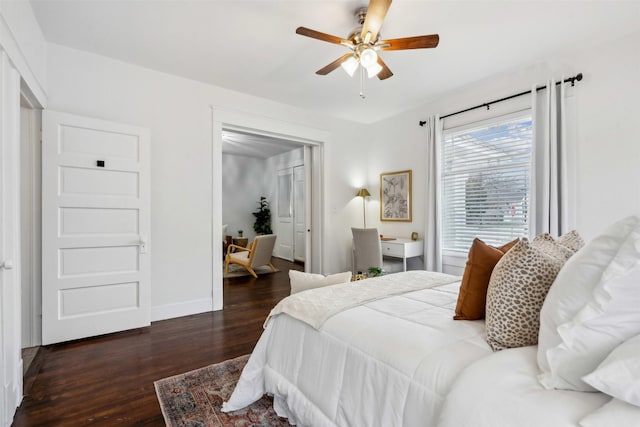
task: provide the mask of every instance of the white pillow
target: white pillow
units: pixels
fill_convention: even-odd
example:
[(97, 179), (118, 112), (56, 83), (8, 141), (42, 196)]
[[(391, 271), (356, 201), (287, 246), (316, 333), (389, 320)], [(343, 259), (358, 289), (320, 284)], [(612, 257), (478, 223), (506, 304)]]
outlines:
[(614, 398), (609, 402), (590, 414), (584, 418), (579, 423), (581, 427), (640, 427), (640, 408), (621, 401)]
[(583, 380), (598, 390), (623, 401), (640, 407), (640, 334), (626, 341), (611, 352), (595, 371), (584, 377)]
[(564, 266), (558, 275), (545, 300), (540, 315), (540, 328), (537, 360), (542, 373), (539, 377), (541, 384), (547, 388), (557, 388), (584, 391), (594, 391), (592, 387), (583, 381), (582, 377), (593, 371), (613, 349), (629, 338), (640, 333), (640, 316), (637, 311), (640, 306), (640, 216), (636, 215), (619, 221), (579, 250)]
[(291, 289), (291, 294), (307, 290), (325, 286), (350, 282), (352, 274), (352, 272), (344, 272), (325, 276), (321, 274), (306, 273), (290, 269), (289, 274)]

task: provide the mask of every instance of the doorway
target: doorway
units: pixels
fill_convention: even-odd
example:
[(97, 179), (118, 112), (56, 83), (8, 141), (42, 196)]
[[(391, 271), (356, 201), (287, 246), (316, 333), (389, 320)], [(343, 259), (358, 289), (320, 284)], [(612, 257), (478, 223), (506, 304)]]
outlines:
[[(299, 142), (223, 129), (222, 148), (222, 227), (225, 237), (223, 247), (229, 242), (243, 245), (253, 240), (257, 234), (273, 234), (277, 235), (274, 256), (293, 261), (293, 252), (296, 242), (300, 247), (296, 248), (300, 253), (305, 254), (306, 231), (302, 236), (299, 243), (294, 241), (293, 217), (304, 214), (304, 206), (298, 207), (293, 190), (293, 167), (305, 170), (304, 157), (305, 146)], [(257, 209), (267, 210), (270, 216), (268, 229), (256, 224), (257, 216), (263, 217)], [(304, 196), (304, 188), (300, 191), (300, 196)], [(306, 223), (302, 217), (301, 222)]]
[(305, 200), (305, 222), (306, 226), (305, 253), (305, 270), (311, 272), (322, 272), (323, 215), (324, 207), (323, 193), (324, 187), (324, 176), (323, 153), (324, 144), (328, 139), (328, 132), (308, 127), (244, 113), (212, 108), (212, 179), (213, 183), (212, 212), (212, 283), (213, 310), (221, 310), (223, 306), (222, 267), (222, 239), (222, 155), (223, 131), (230, 131), (285, 140), (303, 147), (304, 156), (306, 193), (308, 196)]
[[(20, 120), (20, 180), (21, 246), (21, 322), (22, 326), (21, 349), (34, 348), (41, 345), (41, 136), (41, 130), (42, 110), (36, 108), (26, 95), (22, 92), (21, 97)], [(27, 357), (24, 362), (26, 371), (31, 358)], [(25, 353), (32, 355), (36, 352), (32, 350)]]

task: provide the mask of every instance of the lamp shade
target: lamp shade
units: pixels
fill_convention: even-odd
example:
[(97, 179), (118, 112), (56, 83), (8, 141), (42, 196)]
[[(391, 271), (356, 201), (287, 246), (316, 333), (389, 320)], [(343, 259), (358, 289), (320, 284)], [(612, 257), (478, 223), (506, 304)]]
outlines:
[(361, 188), (356, 194), (357, 197), (367, 197), (371, 196), (367, 189), (365, 188)]
[(367, 68), (376, 63), (378, 58), (378, 56), (375, 50), (371, 48), (364, 48), (360, 53), (360, 62), (363, 67)]
[(383, 68), (377, 62), (366, 68), (368, 74), (368, 78), (371, 78), (376, 76)]
[(350, 56), (348, 59), (342, 62), (341, 67), (347, 72), (349, 76), (353, 76), (355, 72), (359, 65), (358, 61), (354, 56)]

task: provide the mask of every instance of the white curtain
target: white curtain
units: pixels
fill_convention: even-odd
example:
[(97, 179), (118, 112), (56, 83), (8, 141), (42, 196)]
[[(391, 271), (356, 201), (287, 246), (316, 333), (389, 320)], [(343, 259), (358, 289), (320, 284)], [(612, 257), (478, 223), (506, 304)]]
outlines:
[(440, 140), (442, 133), (442, 122), (437, 115), (428, 117), (424, 127), (426, 131), (426, 165), (427, 169), (426, 192), (426, 209), (424, 246), (424, 256), (425, 270), (442, 272), (441, 241), (440, 231), (441, 227), (440, 212)]
[(569, 186), (567, 177), (568, 171), (567, 152), (567, 116), (565, 102), (565, 83), (557, 84), (552, 80), (547, 82), (546, 89), (536, 92), (535, 86), (532, 90), (532, 112), (534, 124), (534, 150), (532, 174), (532, 205), (535, 209), (531, 232), (532, 236), (546, 231), (555, 237), (570, 231), (571, 225), (569, 219)]

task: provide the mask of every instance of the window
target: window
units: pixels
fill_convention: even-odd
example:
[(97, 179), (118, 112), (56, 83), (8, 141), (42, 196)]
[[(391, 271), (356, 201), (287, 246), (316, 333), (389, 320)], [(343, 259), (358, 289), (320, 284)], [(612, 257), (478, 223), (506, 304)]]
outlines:
[(444, 252), (468, 252), (474, 238), (479, 237), (489, 244), (500, 245), (517, 237), (528, 236), (530, 224), (530, 190), (532, 154), (532, 119), (529, 111), (515, 115), (505, 116), (469, 126), (448, 129), (443, 132), (442, 153), (442, 248)]

